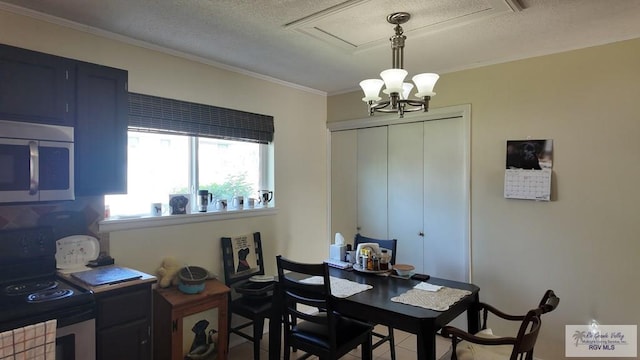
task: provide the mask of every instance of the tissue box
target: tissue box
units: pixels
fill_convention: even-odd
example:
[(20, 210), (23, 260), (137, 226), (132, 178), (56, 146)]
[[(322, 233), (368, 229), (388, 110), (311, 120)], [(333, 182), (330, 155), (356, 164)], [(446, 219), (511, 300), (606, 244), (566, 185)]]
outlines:
[(336, 245), (334, 244), (330, 246), (330, 257), (331, 259), (344, 261), (346, 256), (346, 245)]

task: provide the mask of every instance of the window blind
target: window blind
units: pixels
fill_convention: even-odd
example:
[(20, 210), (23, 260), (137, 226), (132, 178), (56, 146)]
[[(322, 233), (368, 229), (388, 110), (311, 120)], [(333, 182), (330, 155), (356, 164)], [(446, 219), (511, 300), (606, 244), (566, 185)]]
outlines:
[(264, 115), (213, 106), (130, 92), (129, 97), (129, 130), (177, 134), (182, 134), (192, 136), (207, 137), (265, 143), (273, 142), (274, 126), (273, 116)]

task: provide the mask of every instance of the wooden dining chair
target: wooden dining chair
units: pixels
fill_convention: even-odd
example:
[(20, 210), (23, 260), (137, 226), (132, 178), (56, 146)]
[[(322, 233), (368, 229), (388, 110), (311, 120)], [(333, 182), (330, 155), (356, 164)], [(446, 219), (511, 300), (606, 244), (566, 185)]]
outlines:
[[(334, 301), (337, 299), (331, 296), (329, 269), (328, 264), (324, 263), (316, 264), (305, 264), (287, 260), (280, 255), (276, 257), (278, 272), (278, 287), (283, 311), (284, 329), (284, 360), (289, 360), (292, 349), (302, 350), (306, 354), (296, 359), (305, 359), (313, 355), (317, 356), (321, 359), (336, 360), (361, 345), (361, 356), (363, 360), (372, 360), (372, 340), (371, 336), (372, 326), (364, 322), (342, 316), (334, 311)], [(324, 280), (322, 284), (314, 284), (306, 283), (300, 280), (314, 276), (321, 276)], [(311, 313), (298, 309), (300, 304), (321, 310)]]
[[(270, 317), (272, 306), (273, 282), (250, 282), (251, 277), (265, 274), (260, 232), (256, 232), (245, 236), (231, 237), (222, 237), (221, 242), (225, 283), (231, 289), (228, 306), (229, 311), (228, 322), (228, 341), (231, 333), (238, 335), (252, 342), (253, 346), (254, 360), (260, 360), (260, 342), (262, 338), (265, 318)], [(245, 319), (238, 325), (232, 327), (231, 321), (234, 313)], [(243, 329), (252, 326), (252, 334), (247, 334)]]
[[(397, 239), (392, 239), (388, 240), (378, 239), (363, 236), (357, 232), (354, 239), (354, 249), (357, 249), (358, 244), (363, 243), (376, 243), (382, 248), (391, 250), (391, 258), (390, 262), (392, 265), (396, 263), (396, 257)], [(373, 350), (388, 341), (389, 343), (391, 360), (396, 360), (395, 347), (395, 341), (393, 329), (390, 325), (387, 328), (387, 334), (382, 334), (375, 331), (371, 334), (376, 338), (377, 341), (373, 343)]]
[[(471, 334), (460, 329), (450, 326), (443, 327), (441, 332), (443, 336), (449, 337), (452, 342), (451, 360), (469, 360), (481, 358), (488, 358), (497, 360), (504, 359), (514, 360), (521, 359), (532, 360), (534, 348), (542, 324), (541, 315), (553, 311), (559, 305), (559, 299), (552, 290), (547, 290), (537, 308), (530, 310), (524, 315), (510, 315), (503, 312), (490, 305), (483, 303), (479, 303), (483, 318), (481, 331), (475, 334)], [(502, 319), (510, 321), (520, 321), (520, 326), (517, 335), (513, 337), (507, 337), (494, 335), (491, 329), (487, 327), (487, 317), (490, 312)]]

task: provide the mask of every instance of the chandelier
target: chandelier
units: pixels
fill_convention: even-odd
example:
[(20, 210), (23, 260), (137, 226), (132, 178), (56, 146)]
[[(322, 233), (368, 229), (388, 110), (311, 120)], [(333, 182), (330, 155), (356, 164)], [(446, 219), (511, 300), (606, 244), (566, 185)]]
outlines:
[[(401, 119), (405, 112), (411, 112), (420, 111), (427, 112), (430, 98), (436, 94), (433, 89), (440, 75), (433, 73), (424, 73), (413, 76), (412, 79), (415, 84), (417, 91), (415, 95), (418, 99), (408, 99), (410, 93), (413, 88), (413, 84), (403, 81), (408, 73), (403, 67), (404, 44), (406, 38), (400, 25), (406, 23), (410, 18), (410, 14), (405, 12), (396, 12), (387, 16), (387, 22), (395, 25), (395, 35), (390, 38), (392, 53), (392, 68), (380, 72), (382, 79), (369, 79), (361, 81), (360, 85), (365, 95), (362, 100), (368, 104), (369, 115), (373, 116), (375, 112), (388, 113), (397, 112)], [(381, 101), (379, 93), (383, 85), (385, 85), (383, 92), (388, 95), (388, 100)]]

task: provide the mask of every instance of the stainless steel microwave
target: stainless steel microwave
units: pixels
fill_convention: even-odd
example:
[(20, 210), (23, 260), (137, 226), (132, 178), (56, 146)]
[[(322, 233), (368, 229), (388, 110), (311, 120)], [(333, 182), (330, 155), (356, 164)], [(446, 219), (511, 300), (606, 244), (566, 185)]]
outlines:
[(68, 200), (74, 200), (74, 127), (11, 121), (0, 120), (0, 202), (5, 203)]

